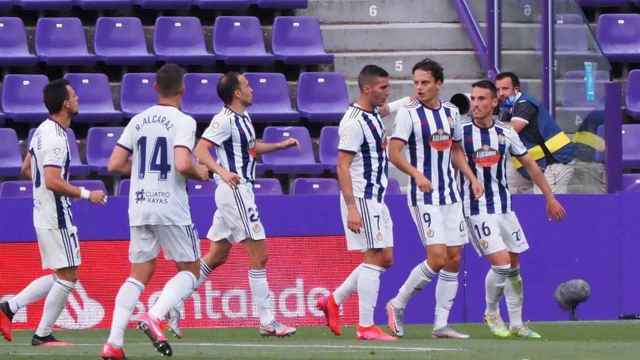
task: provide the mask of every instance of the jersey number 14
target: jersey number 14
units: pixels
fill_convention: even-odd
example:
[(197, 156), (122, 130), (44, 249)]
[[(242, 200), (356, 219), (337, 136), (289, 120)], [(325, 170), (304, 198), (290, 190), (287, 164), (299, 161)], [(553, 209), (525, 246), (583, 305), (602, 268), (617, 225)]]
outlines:
[(146, 153), (147, 145), (147, 136), (143, 136), (138, 139), (137, 144), (139, 156), (139, 162), (138, 177), (143, 180), (146, 172), (159, 173), (159, 180), (167, 180), (167, 174), (172, 170), (168, 160), (167, 137), (160, 137), (156, 138), (155, 144), (154, 144), (150, 162), (147, 170), (147, 158), (146, 160), (147, 152)]

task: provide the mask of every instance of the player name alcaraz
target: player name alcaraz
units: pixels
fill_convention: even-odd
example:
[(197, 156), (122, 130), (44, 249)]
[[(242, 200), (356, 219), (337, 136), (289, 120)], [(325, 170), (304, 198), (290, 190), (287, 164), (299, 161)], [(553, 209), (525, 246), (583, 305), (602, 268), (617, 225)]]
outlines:
[(170, 131), (173, 127), (174, 126), (172, 122), (163, 115), (155, 114), (154, 115), (145, 117), (142, 122), (143, 123), (135, 125), (136, 131), (140, 131), (141, 130), (143, 126), (142, 125), (152, 124), (156, 124), (163, 125), (167, 131)]

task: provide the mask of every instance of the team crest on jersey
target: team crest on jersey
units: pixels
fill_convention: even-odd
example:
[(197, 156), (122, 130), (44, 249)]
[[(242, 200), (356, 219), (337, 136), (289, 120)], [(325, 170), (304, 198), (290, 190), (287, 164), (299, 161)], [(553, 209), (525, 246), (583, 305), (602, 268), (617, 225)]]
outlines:
[(438, 151), (443, 151), (447, 150), (451, 147), (452, 143), (452, 138), (450, 134), (446, 132), (442, 129), (438, 129), (437, 131), (432, 134), (429, 143), (432, 148)]
[(427, 237), (432, 238), (434, 237), (435, 233), (431, 228), (428, 228), (426, 232)]
[(497, 164), (500, 160), (501, 156), (498, 150), (494, 149), (487, 145), (483, 145), (482, 147), (475, 152), (474, 157), (475, 164), (481, 167), (491, 167)]

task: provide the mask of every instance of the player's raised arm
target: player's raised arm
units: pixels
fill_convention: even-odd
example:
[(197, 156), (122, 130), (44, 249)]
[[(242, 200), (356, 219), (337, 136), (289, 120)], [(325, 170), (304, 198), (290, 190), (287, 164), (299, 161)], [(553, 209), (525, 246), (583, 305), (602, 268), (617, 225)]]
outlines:
[(20, 170), (21, 175), (28, 179), (32, 180), (31, 165), (31, 154), (29, 153), (28, 152), (21, 166), (21, 172)]
[(201, 138), (198, 142), (194, 151), (194, 153), (199, 162), (206, 166), (210, 171), (220, 176), (225, 182), (231, 186), (237, 185), (240, 181), (240, 176), (227, 170), (218, 163), (211, 155), (211, 151), (216, 145), (205, 138)]
[(49, 166), (45, 165), (44, 170), (44, 181), (47, 189), (55, 193), (76, 198), (81, 198), (89, 200), (93, 203), (100, 204), (105, 204), (107, 200), (106, 194), (101, 190), (89, 191), (83, 187), (79, 187), (72, 185), (63, 179), (61, 175), (62, 168), (55, 166)]
[(546, 200), (546, 210), (550, 220), (553, 219), (558, 221), (563, 219), (566, 215), (566, 211), (560, 203), (555, 197), (547, 180), (543, 173), (535, 161), (527, 154), (517, 157), (527, 171), (535, 185), (538, 186), (544, 195)]
[(295, 146), (299, 146), (298, 140), (294, 138), (289, 138), (282, 141), (275, 143), (266, 143), (258, 141), (255, 146), (255, 150), (258, 155), (271, 152), (282, 150)]

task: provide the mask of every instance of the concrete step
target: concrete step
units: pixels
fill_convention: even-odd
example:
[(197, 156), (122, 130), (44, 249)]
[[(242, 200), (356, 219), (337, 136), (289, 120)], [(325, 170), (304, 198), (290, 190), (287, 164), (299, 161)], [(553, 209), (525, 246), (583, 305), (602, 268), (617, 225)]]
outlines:
[[(459, 18), (455, 7), (454, 0), (310, 0), (308, 8), (296, 11), (296, 15), (310, 15), (318, 17), (322, 23), (329, 24), (347, 23), (351, 24), (360, 23), (391, 23), (414, 22), (459, 22)], [(539, 22), (542, 13), (537, 1), (531, 0), (510, 0), (503, 1), (502, 18), (504, 22), (522, 22), (526, 23)], [(470, 0), (473, 14), (478, 22), (486, 20), (485, 0)], [(557, 13), (577, 13), (577, 8), (569, 8), (558, 4)]]
[[(390, 24), (375, 24), (321, 25), (325, 46), (329, 52), (370, 51), (406, 51), (429, 50), (474, 50), (467, 34), (460, 23), (394, 23)], [(510, 23), (503, 26), (504, 35), (502, 41), (504, 50), (534, 50), (539, 47), (539, 27), (532, 24), (524, 24)]]
[[(486, 75), (481, 68), (474, 51), (469, 50), (453, 51), (424, 51), (370, 52), (343, 52), (335, 54), (335, 71), (342, 73), (347, 79), (356, 79), (362, 67), (368, 64), (376, 64), (387, 70), (394, 79), (411, 79), (411, 71), (414, 64), (427, 57), (441, 63), (445, 69), (445, 79), (477, 79), (482, 78)], [(502, 70), (516, 72), (521, 78), (541, 78), (543, 61), (540, 53), (533, 51), (504, 51), (502, 59)], [(568, 71), (584, 69), (584, 62), (589, 61), (598, 63), (598, 70), (610, 70), (609, 65), (603, 57), (596, 53), (559, 53), (556, 57), (556, 67), (557, 77), (560, 78)]]

